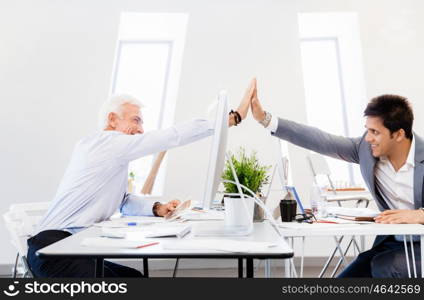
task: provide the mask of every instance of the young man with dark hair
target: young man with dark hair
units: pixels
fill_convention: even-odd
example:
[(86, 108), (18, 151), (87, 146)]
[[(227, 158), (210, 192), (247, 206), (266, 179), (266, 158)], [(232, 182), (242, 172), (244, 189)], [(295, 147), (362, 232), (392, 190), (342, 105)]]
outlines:
[[(264, 111), (257, 97), (256, 88), (251, 100), (251, 108), (254, 118), (270, 131), (275, 136), (297, 145), (319, 153), (360, 165), (362, 175), (381, 212), (374, 220), (378, 223), (400, 224), (404, 223), (415, 224), (424, 224), (423, 196), (424, 162), (424, 140), (412, 132), (413, 118), (413, 113), (410, 105), (406, 98), (395, 95), (383, 95), (372, 99), (363, 113), (366, 118), (366, 131), (362, 137), (350, 138), (332, 135), (315, 128), (272, 116), (269, 112)], [(403, 246), (403, 236), (377, 236), (371, 249), (362, 253), (338, 277), (376, 277), (380, 278), (399, 277), (408, 277), (407, 271), (405, 253)], [(414, 249), (417, 274), (421, 272), (421, 265), (420, 248), (418, 240), (414, 238)]]
[(401, 129), (405, 130), (405, 135), (408, 139), (412, 140), (413, 133), (412, 130), (413, 120), (414, 118), (412, 109), (407, 99), (407, 98), (401, 96), (388, 94), (376, 97), (371, 100), (367, 106), (364, 112), (364, 116), (376, 117), (380, 117), (383, 122), (383, 125), (392, 133), (393, 133)]

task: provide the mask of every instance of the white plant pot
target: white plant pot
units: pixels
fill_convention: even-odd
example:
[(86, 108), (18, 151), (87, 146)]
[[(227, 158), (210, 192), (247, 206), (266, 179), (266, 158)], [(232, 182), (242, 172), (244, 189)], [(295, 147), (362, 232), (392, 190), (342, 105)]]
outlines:
[(236, 198), (224, 197), (225, 215), (225, 222), (226, 226), (230, 227), (253, 228), (254, 199), (249, 197), (249, 198), (245, 197), (244, 200), (241, 198)]

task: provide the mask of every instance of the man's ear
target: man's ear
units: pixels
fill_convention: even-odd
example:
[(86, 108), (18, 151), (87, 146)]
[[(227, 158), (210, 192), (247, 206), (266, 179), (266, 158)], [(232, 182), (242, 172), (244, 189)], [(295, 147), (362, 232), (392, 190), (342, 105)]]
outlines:
[(108, 126), (114, 129), (116, 128), (116, 121), (117, 117), (116, 113), (112, 112), (111, 111), (108, 115)]
[(402, 129), (400, 129), (396, 132), (395, 133), (396, 137), (396, 141), (399, 142), (400, 142), (406, 138), (405, 132), (404, 129), (400, 128)]

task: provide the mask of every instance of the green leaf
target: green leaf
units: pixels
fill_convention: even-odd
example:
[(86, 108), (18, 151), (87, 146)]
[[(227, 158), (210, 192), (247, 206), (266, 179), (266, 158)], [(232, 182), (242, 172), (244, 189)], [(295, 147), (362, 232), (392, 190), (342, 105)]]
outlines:
[[(244, 148), (240, 147), (237, 157), (233, 154), (230, 154), (230, 158), (233, 163), (234, 167), (236, 173), (240, 183), (256, 193), (260, 193), (262, 186), (269, 183), (269, 177), (267, 173), (272, 166), (262, 166), (257, 158), (257, 154), (254, 150), (248, 157)], [(224, 170), (221, 177), (222, 179), (227, 180), (235, 181), (230, 165), (228, 161), (226, 161)], [(232, 183), (223, 183), (226, 193), (238, 193), (237, 186)], [(248, 191), (243, 190), (244, 193)]]

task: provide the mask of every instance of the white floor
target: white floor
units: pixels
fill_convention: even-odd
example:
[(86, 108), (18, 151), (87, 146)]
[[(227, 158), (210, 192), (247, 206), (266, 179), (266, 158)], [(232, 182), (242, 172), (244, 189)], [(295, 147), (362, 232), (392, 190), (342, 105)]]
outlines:
[[(238, 270), (234, 268), (221, 268), (219, 269), (182, 269), (177, 272), (177, 277), (221, 277), (219, 278), (231, 277), (236, 278), (238, 275)], [(304, 272), (304, 277), (308, 278), (316, 278), (321, 270), (321, 268), (317, 267), (305, 267)], [(149, 272), (150, 277), (172, 277), (173, 270), (152, 270)], [(280, 267), (273, 267), (271, 273), (271, 278), (280, 278), (284, 277), (284, 269)], [(255, 277), (260, 278), (264, 278), (264, 272), (263, 268), (259, 268), (259, 270), (255, 270)], [(12, 276), (0, 276), (0, 278), (9, 278)]]
[[(227, 269), (182, 269), (177, 271), (177, 277), (238, 277), (238, 270), (234, 268), (229, 268)], [(304, 277), (309, 277), (316, 278), (321, 271), (321, 267), (305, 267), (304, 272)], [(149, 272), (150, 277), (171, 277), (173, 270), (153, 270)], [(280, 267), (273, 267), (271, 273), (271, 278), (280, 278), (284, 277), (284, 268)], [(255, 277), (262, 278), (264, 277), (264, 269), (259, 267), (259, 270), (255, 270)]]

